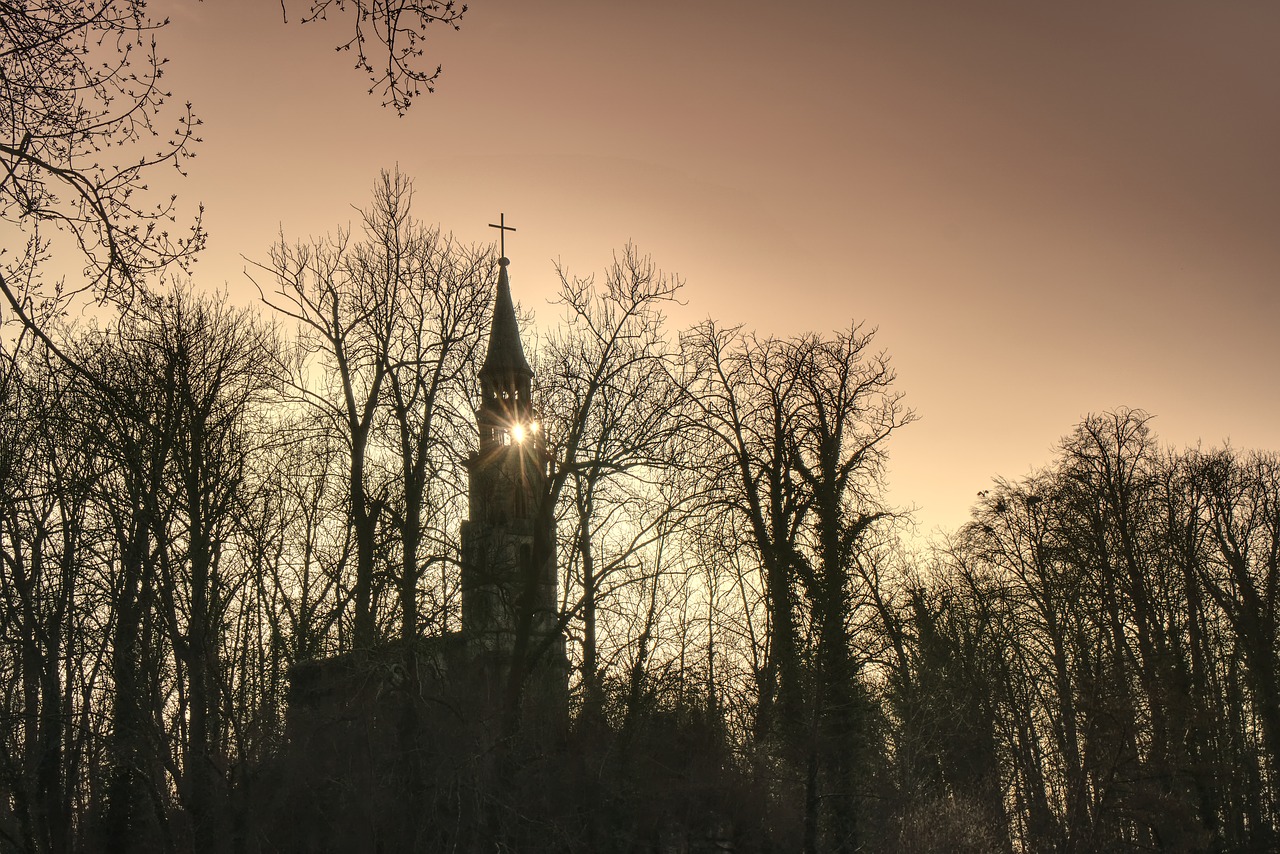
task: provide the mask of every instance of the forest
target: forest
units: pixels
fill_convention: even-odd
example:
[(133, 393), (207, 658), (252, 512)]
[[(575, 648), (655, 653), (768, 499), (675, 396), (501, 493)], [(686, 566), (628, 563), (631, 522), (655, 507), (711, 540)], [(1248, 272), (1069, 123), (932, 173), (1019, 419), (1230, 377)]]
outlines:
[[(735, 850), (932, 851), (1266, 850), (1273, 847), (1280, 732), (1276, 598), (1280, 572), (1280, 460), (1275, 454), (1161, 447), (1140, 410), (1100, 413), (1069, 429), (1055, 459), (1032, 477), (996, 483), (977, 497), (970, 523), (928, 548), (882, 496), (891, 437), (912, 422), (888, 356), (858, 324), (833, 334), (772, 338), (709, 322), (673, 331), (663, 317), (682, 284), (630, 246), (597, 278), (562, 277), (558, 323), (529, 328), (538, 410), (555, 466), (546, 491), (557, 521), (562, 617), (573, 665), (571, 723), (553, 761), (536, 765), (540, 820), (516, 818), (449, 836), (482, 850), (657, 850), (723, 843)], [(459, 625), (458, 528), (466, 513), (464, 457), (473, 449), (477, 362), (488, 334), (494, 247), (461, 245), (412, 217), (410, 179), (384, 172), (359, 233), (277, 246), (258, 269), (264, 307), (244, 310), (185, 284), (148, 294), (109, 322), (61, 327), (47, 345), (22, 332), (6, 341), (0, 384), (0, 665), (3, 669), (0, 838), (13, 851), (157, 850), (278, 850), (288, 678), (295, 663), (447, 633)], [(441, 823), (462, 788), (476, 797), (530, 798), (464, 774), (429, 789)]]
[[(1275, 851), (1280, 770), (1280, 455), (1262, 450), (1164, 446), (1139, 409), (1102, 411), (1069, 426), (1044, 467), (978, 493), (967, 524), (927, 543), (914, 534), (910, 511), (886, 500), (893, 437), (917, 419), (871, 326), (854, 321), (836, 331), (782, 337), (712, 320), (678, 329), (666, 317), (686, 285), (633, 245), (619, 247), (609, 267), (585, 279), (562, 268), (551, 320), (522, 316), (539, 422), (552, 463), (541, 506), (556, 521), (560, 627), (568, 641), (570, 705), (564, 727), (550, 734), (510, 732), (483, 762), (446, 743), (396, 762), (360, 791), (313, 779), (290, 752), (290, 686), (301, 666), (353, 656), (370, 665), (460, 627), (460, 526), (467, 513), (467, 459), (477, 444), (475, 408), (499, 259), (493, 245), (465, 245), (415, 211), (411, 178), (384, 171), (353, 228), (306, 240), (285, 236), (249, 269), (261, 300), (248, 308), (184, 275), (206, 235), (145, 183), (163, 167), (187, 168), (199, 121), (166, 94), (143, 3), (0, 3), (5, 42), (0, 54), (0, 216), (6, 228), (0, 269), (0, 852), (547, 851), (932, 852)], [(400, 0), (300, 3), (354, 22), (361, 68), (397, 112), (434, 81), (415, 38), (387, 36), (456, 21), (465, 7)], [(340, 837), (316, 840), (298, 790), (329, 785), (357, 817)], [(56, 279), (49, 264), (70, 260), (82, 275)], [(162, 111), (175, 132), (154, 131)]]

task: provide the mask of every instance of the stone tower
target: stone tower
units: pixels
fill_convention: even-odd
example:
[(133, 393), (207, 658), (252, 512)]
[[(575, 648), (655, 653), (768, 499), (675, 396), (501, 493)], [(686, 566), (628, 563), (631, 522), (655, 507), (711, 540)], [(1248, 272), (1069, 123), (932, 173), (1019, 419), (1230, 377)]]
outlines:
[(479, 448), (467, 461), (469, 480), (469, 513), (461, 528), (462, 576), (462, 632), (473, 660), (489, 674), (488, 681), (508, 678), (513, 662), (522, 664), (533, 696), (567, 691), (563, 637), (558, 627), (554, 516), (542, 508), (551, 463), (531, 399), (532, 371), (523, 351), (507, 271), (509, 260), (502, 256), (499, 265), (493, 319), (486, 358), (479, 372), (481, 399), (476, 412)]

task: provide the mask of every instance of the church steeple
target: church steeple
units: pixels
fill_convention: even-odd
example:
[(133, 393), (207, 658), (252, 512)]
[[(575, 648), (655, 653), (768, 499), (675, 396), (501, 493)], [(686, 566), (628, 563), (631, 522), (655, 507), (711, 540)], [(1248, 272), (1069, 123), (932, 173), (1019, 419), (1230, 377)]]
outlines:
[(469, 459), (469, 515), (462, 528), (463, 632), (490, 651), (515, 650), (515, 639), (522, 630), (546, 638), (555, 634), (556, 576), (554, 553), (547, 545), (555, 542), (553, 519), (540, 513), (550, 463), (541, 427), (535, 419), (531, 396), (533, 372), (524, 354), (508, 274), (509, 259), (499, 258), (492, 324), (485, 360), (479, 371), (481, 399), (476, 411), (480, 447)]
[(508, 259), (502, 256), (499, 260), (499, 270), (492, 325), (486, 358), (479, 372), (482, 398), (477, 414), (482, 454), (495, 447), (522, 442), (527, 434), (537, 433), (531, 398), (532, 370), (524, 354), (507, 272)]
[[(558, 609), (555, 518), (545, 503), (551, 460), (544, 433), (535, 417), (531, 396), (533, 372), (522, 347), (503, 245), (498, 269), (492, 324), (486, 356), (478, 374), (482, 395), (476, 414), (480, 447), (468, 458), (468, 516), (461, 528), (462, 633), (475, 658), (468, 669), (485, 681), (489, 697), (505, 697), (513, 667), (524, 673), (526, 698), (533, 697), (563, 721), (567, 704), (567, 663)], [(503, 238), (510, 228), (500, 219)]]
[(479, 372), (482, 398), (477, 414), (482, 456), (491, 455), (495, 447), (522, 442), (526, 434), (537, 433), (531, 402), (531, 383), (533, 372), (524, 356), (507, 270), (510, 262), (505, 255), (505, 232), (517, 230), (505, 224), (505, 214), (501, 214), (499, 224), (489, 224), (500, 231), (500, 257), (493, 318), (486, 358)]
[(493, 318), (486, 359), (480, 371), (482, 380), (486, 375), (494, 377), (510, 374), (532, 376), (532, 371), (525, 357), (519, 332), (507, 271), (509, 260), (503, 256), (499, 261), (499, 269)]

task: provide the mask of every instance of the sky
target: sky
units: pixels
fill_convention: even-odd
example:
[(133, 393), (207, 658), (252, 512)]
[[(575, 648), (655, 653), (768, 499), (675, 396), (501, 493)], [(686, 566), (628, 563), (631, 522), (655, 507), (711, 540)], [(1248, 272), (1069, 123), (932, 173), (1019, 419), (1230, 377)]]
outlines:
[(196, 285), (250, 302), (257, 294), (243, 271), (281, 235), (302, 240), (353, 223), (380, 170), (397, 166), (416, 181), (415, 214), (468, 242), (493, 241), (499, 214), (519, 230), (506, 241), (514, 297), (546, 323), (554, 322), (555, 259), (577, 274), (600, 270), (628, 240), (687, 283), (675, 327), (711, 318), (766, 334), (829, 333), (863, 321), (890, 355), (907, 402), (920, 418), (892, 440), (889, 499), (915, 510), (920, 534), (953, 530), (994, 476), (1019, 477), (1051, 461), (1057, 441), (1088, 413), (1126, 407), (1145, 409), (1164, 443), (1280, 450), (1280, 334), (1280, 4), (1258, 1), (994, 2), (818, 0), (795, 4), (716, 0), (543, 0), (473, 0), (459, 32), (436, 28), (427, 50), (445, 69), (434, 94), (419, 99), (403, 119), (382, 108), (348, 55), (332, 49), (346, 37), (345, 24), (297, 26), (298, 2), (284, 24), (279, 3), (262, 0), (152, 0), (151, 12), (173, 20), (158, 36), (169, 88), (195, 105), (205, 139), (186, 179), (171, 179), (182, 204), (204, 203), (210, 245), (194, 271)]

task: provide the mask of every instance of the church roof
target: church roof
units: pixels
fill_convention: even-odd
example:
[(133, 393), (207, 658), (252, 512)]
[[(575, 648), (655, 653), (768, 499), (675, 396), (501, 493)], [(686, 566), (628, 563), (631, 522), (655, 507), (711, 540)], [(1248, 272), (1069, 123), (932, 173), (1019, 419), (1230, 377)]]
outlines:
[(524, 355), (507, 273), (508, 258), (499, 258), (499, 271), (493, 319), (487, 354), (481, 370), (481, 374), (510, 374), (514, 373), (532, 376), (533, 372)]

